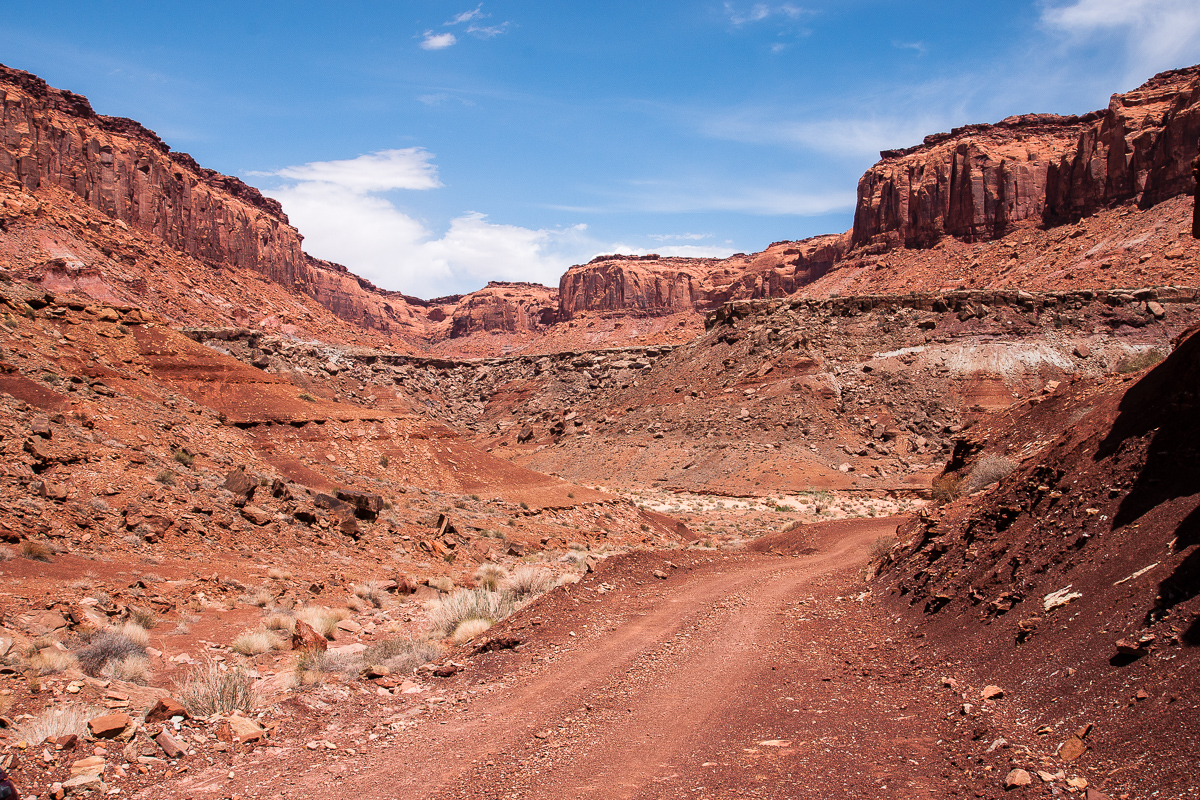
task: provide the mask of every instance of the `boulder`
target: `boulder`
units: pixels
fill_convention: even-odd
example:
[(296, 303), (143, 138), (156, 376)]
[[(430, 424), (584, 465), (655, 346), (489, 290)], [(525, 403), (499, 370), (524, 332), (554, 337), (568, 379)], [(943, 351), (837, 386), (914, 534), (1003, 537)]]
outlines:
[(164, 730), (156, 736), (154, 740), (159, 746), (167, 757), (173, 759), (177, 759), (187, 754), (187, 746), (181, 741), (175, 737), (167, 730)]
[(258, 484), (255, 480), (246, 474), (243, 467), (237, 469), (227, 474), (223, 487), (234, 495), (236, 505), (243, 505), (252, 499)]
[(132, 719), (124, 713), (118, 713), (94, 718), (88, 721), (88, 731), (94, 738), (105, 739), (118, 738), (132, 723)]
[(171, 697), (160, 697), (155, 704), (145, 714), (145, 723), (154, 723), (166, 721), (174, 717), (190, 718), (189, 714), (183, 706)]
[(291, 643), (292, 650), (307, 650), (317, 652), (324, 652), (328, 646), (325, 638), (316, 631), (307, 623), (301, 620), (297, 620), (292, 636)]

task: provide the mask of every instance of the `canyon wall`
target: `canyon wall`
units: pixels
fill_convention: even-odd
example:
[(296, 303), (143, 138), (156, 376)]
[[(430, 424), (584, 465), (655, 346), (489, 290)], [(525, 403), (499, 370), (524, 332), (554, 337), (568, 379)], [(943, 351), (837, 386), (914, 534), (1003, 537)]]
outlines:
[(1112, 96), (1108, 109), (1080, 116), (1036, 114), (1011, 117), (993, 125), (972, 125), (929, 136), (917, 147), (881, 152), (882, 159), (860, 179), (851, 244), (928, 247), (947, 234), (971, 242), (999, 238), (1015, 223), (1035, 219), (1051, 224), (1080, 218), (1107, 207), (1132, 202), (1146, 207), (1194, 189), (1190, 168), (1200, 136), (1200, 66), (1161, 73), (1134, 91)]

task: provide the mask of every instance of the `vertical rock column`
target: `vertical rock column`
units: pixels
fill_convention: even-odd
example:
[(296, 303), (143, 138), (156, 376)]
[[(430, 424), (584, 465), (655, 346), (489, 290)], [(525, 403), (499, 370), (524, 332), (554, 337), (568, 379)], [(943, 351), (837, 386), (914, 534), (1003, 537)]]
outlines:
[(1194, 202), (1193, 215), (1192, 234), (1194, 238), (1200, 239), (1200, 156), (1197, 157), (1192, 164), (1193, 176), (1196, 182), (1196, 186), (1194, 192)]

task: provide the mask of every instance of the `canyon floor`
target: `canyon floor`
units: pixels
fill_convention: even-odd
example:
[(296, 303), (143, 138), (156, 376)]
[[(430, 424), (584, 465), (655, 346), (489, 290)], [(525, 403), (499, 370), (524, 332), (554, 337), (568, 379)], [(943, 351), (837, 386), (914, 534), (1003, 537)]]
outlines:
[[(1001, 796), (1001, 779), (1013, 768), (1058, 773), (1046, 748), (1012, 719), (1008, 696), (983, 701), (974, 677), (940, 671), (929, 652), (873, 600), (862, 575), (873, 544), (894, 538), (897, 518), (831, 522), (807, 531), (802, 554), (780, 553), (771, 540), (760, 540), (754, 550), (640, 552), (612, 558), (580, 583), (556, 590), (491, 630), (492, 637), (513, 647), (479, 655), (466, 650), (450, 657), (463, 667), (453, 678), (432, 679), (415, 694), (383, 698), (331, 682), (310, 698), (284, 703), (279, 737), (262, 747), (135, 792), (134, 797), (306, 797), (355, 798), (760, 797), (765, 798)], [(1072, 769), (1049, 780), (1061, 790), (1080, 776)], [(964, 697), (979, 710), (963, 715)], [(796, 535), (776, 537), (785, 548)]]

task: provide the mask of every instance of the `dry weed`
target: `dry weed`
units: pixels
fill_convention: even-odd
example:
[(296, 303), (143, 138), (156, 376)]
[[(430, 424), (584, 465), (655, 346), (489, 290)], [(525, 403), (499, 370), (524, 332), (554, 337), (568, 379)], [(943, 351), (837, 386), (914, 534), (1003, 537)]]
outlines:
[(148, 681), (149, 661), (145, 656), (137, 655), (131, 655), (121, 660), (113, 660), (108, 662), (100, 672), (101, 676), (109, 679), (130, 682), (144, 686)]
[(973, 467), (963, 486), (964, 493), (969, 495), (979, 490), (996, 483), (1016, 469), (1017, 463), (1009, 458), (995, 454), (986, 454)]
[(226, 715), (238, 709), (249, 714), (259, 702), (259, 695), (253, 678), (242, 667), (227, 667), (210, 660), (191, 668), (178, 688), (177, 697), (190, 714), (197, 717), (206, 717), (219, 714)]
[(74, 734), (81, 740), (87, 739), (87, 720), (105, 714), (106, 710), (78, 703), (73, 703), (59, 707), (48, 707), (16, 727), (19, 738), (38, 744), (52, 736), (56, 737)]
[(20, 555), (24, 558), (31, 560), (42, 562), (51, 562), (53, 552), (49, 546), (39, 541), (31, 540), (23, 540), (20, 545)]
[(447, 576), (430, 577), (427, 581), (427, 585), (444, 593), (448, 593), (454, 590), (454, 584), (452, 579)]
[(325, 607), (310, 607), (301, 608), (297, 614), (297, 618), (309, 625), (318, 633), (328, 639), (332, 639), (338, 622), (350, 616), (346, 609), (332, 609)]
[(242, 632), (232, 643), (230, 648), (239, 654), (249, 656), (256, 656), (277, 649), (282, 649), (283, 644), (277, 636), (265, 629)]
[(438, 601), (429, 614), (429, 621), (432, 629), (444, 635), (451, 635), (461, 623), (470, 620), (486, 620), (490, 623), (495, 623), (512, 613), (516, 607), (515, 597), (507, 592), (491, 592), (481, 588), (460, 590)]
[(135, 623), (144, 629), (149, 630), (154, 628), (157, 623), (157, 617), (151, 610), (133, 606), (129, 606), (127, 610), (127, 619)]
[(263, 626), (268, 630), (273, 630), (285, 632), (289, 636), (294, 632), (296, 625), (296, 618), (289, 614), (275, 613), (266, 617), (263, 622)]
[(275, 580), (289, 580), (293, 577), (290, 572), (277, 567), (271, 567), (267, 572), (268, 577)]
[(61, 673), (78, 667), (79, 663), (76, 657), (69, 652), (52, 647), (47, 647), (32, 655), (29, 661), (29, 666), (37, 671), (41, 675), (48, 675)]
[(386, 599), (386, 595), (379, 582), (373, 581), (365, 581), (355, 586), (353, 592), (355, 596), (377, 608), (382, 608)]
[(504, 587), (519, 598), (534, 597), (543, 593), (554, 587), (555, 579), (552, 573), (545, 568), (531, 565), (521, 565), (515, 569), (504, 583)]
[(119, 630), (121, 634), (139, 646), (143, 648), (149, 645), (150, 640), (150, 636), (147, 630), (139, 624), (131, 619), (126, 621)]
[(477, 570), (475, 574), (475, 579), (478, 585), (490, 591), (498, 591), (503, 581), (508, 578), (509, 574), (507, 570), (502, 566), (490, 563), (483, 563)]

